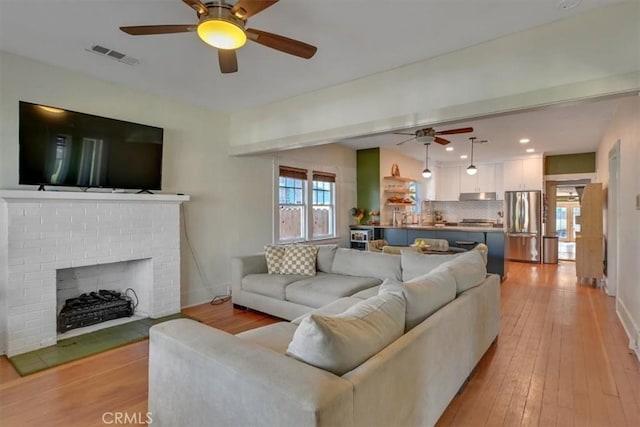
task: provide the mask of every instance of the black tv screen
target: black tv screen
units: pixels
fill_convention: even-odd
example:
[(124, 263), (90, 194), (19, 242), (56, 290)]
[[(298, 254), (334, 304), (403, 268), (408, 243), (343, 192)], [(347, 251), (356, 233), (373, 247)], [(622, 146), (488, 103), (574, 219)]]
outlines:
[(19, 106), (19, 183), (27, 185), (40, 185), (90, 187), (99, 187), (121, 189), (161, 190), (163, 128), (149, 126), (20, 101)]

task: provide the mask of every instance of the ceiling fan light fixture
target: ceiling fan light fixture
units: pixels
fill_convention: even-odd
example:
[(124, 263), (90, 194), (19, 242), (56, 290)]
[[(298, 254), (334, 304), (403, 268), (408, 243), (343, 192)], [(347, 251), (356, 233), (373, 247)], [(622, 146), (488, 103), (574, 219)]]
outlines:
[(221, 49), (236, 49), (242, 47), (247, 42), (247, 37), (241, 23), (236, 23), (232, 16), (225, 18), (215, 17), (202, 20), (197, 28), (197, 34), (204, 42), (214, 47)]
[(471, 164), (466, 170), (466, 173), (471, 176), (476, 175), (478, 171), (475, 165)]
[(434, 141), (434, 136), (426, 135), (422, 136), (418, 136), (416, 137), (416, 141), (424, 143), (430, 143)]

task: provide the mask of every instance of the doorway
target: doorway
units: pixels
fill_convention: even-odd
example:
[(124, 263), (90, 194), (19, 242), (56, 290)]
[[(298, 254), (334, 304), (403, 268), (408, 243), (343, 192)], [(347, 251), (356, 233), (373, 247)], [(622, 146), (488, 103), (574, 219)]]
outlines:
[(564, 260), (575, 261), (576, 255), (576, 248), (575, 246), (576, 236), (580, 231), (579, 216), (580, 218), (580, 206), (578, 198), (573, 188), (567, 189), (564, 187), (558, 187), (557, 191), (555, 223), (556, 223), (556, 235), (559, 241), (558, 246), (558, 258)]
[(615, 296), (617, 292), (618, 268), (618, 254), (619, 236), (618, 221), (611, 219), (618, 217), (619, 207), (619, 194), (620, 164), (620, 147), (621, 143), (619, 139), (614, 145), (609, 152), (609, 170), (607, 200), (606, 241), (605, 263), (606, 291), (608, 295)]

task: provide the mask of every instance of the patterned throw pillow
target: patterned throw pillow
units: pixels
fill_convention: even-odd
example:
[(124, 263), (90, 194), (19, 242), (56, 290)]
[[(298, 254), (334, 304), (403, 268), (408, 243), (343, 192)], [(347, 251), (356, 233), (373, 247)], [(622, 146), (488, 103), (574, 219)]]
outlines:
[(285, 254), (286, 247), (284, 246), (266, 245), (264, 249), (265, 251), (265, 256), (267, 264), (268, 272), (270, 274), (281, 274), (281, 267)]
[(316, 258), (318, 249), (316, 246), (306, 245), (294, 245), (292, 246), (287, 246), (284, 257), (281, 264), (280, 269), (281, 274), (296, 274), (312, 276), (316, 274)]

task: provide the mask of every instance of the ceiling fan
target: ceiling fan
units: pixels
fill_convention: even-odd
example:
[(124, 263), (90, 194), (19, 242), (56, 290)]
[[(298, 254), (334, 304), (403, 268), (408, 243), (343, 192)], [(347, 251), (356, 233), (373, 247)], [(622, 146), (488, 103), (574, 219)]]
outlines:
[(244, 45), (247, 40), (293, 55), (307, 59), (311, 58), (317, 50), (315, 46), (296, 40), (275, 34), (251, 28), (245, 28), (248, 18), (275, 4), (279, 0), (239, 0), (233, 5), (228, 4), (223, 0), (218, 0), (204, 3), (199, 0), (181, 0), (196, 11), (199, 22), (195, 24), (127, 26), (119, 28), (124, 32), (131, 35), (150, 35), (189, 32), (196, 31), (199, 37), (206, 43), (218, 49), (218, 56), (221, 73), (232, 73), (238, 70), (236, 50)]
[(397, 145), (401, 145), (407, 142), (414, 140), (425, 143), (430, 142), (435, 142), (445, 146), (451, 142), (449, 140), (442, 138), (436, 135), (446, 135), (468, 133), (475, 131), (472, 127), (460, 128), (441, 131), (437, 131), (433, 128), (429, 127), (429, 128), (420, 129), (412, 133), (395, 132), (394, 134), (405, 135), (412, 135), (412, 137), (396, 144)]

